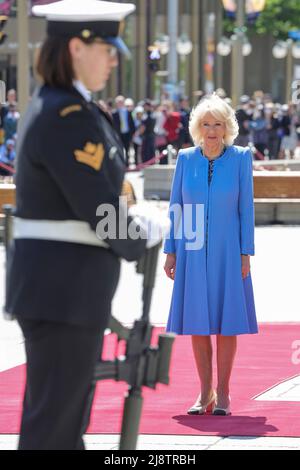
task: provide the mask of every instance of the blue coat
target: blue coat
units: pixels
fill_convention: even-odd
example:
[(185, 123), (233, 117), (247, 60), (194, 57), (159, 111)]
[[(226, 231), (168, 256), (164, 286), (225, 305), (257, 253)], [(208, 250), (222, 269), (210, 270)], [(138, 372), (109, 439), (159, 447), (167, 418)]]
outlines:
[[(176, 253), (176, 270), (167, 330), (184, 335), (209, 335), (213, 334), (234, 335), (249, 333), (257, 333), (257, 325), (251, 273), (243, 280), (241, 266), (241, 254), (254, 255), (254, 212), (252, 155), (249, 149), (230, 145), (223, 155), (214, 161), (212, 181), (208, 185), (208, 159), (203, 156), (199, 147), (186, 149), (179, 152), (171, 193), (170, 208), (171, 230), (164, 247), (164, 253)], [(196, 233), (193, 238), (192, 232)]]

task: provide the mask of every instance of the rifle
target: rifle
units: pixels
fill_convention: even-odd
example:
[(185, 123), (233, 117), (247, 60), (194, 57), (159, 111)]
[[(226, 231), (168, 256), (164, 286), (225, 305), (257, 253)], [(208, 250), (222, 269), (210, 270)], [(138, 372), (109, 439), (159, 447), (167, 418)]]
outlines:
[(169, 384), (169, 370), (172, 347), (175, 335), (171, 334), (159, 334), (158, 346), (151, 346), (151, 338), (153, 327), (149, 321), (149, 316), (152, 293), (155, 281), (155, 276), (160, 246), (160, 243), (146, 252), (137, 264), (137, 272), (144, 275), (143, 286), (143, 311), (141, 319), (136, 321), (132, 329), (126, 328), (112, 316), (110, 322), (110, 329), (117, 334), (119, 340), (126, 340), (126, 350), (125, 357), (117, 358), (113, 361), (100, 362), (96, 367), (95, 379), (100, 380), (111, 378), (117, 381), (125, 381), (129, 386), (125, 399), (119, 450), (135, 450), (136, 448), (143, 402), (142, 391), (143, 386), (155, 389), (158, 383)]
[[(169, 385), (169, 371), (172, 348), (175, 337), (175, 334), (159, 334), (158, 345), (151, 345), (151, 340), (153, 328), (149, 320), (149, 315), (158, 259), (161, 243), (147, 250), (137, 263), (136, 268), (137, 273), (143, 275), (143, 309), (141, 318), (135, 321), (131, 329), (123, 326), (117, 319), (111, 316), (109, 326), (110, 330), (117, 335), (118, 341), (125, 340), (126, 344), (125, 356), (117, 357), (112, 361), (99, 361), (95, 366), (94, 381), (109, 379), (126, 382), (129, 387), (125, 396), (119, 450), (132, 450), (136, 449), (143, 403), (142, 388), (144, 386), (154, 389), (158, 383)], [(7, 256), (8, 248), (13, 236), (13, 207), (9, 205), (4, 205), (3, 210), (5, 217), (4, 242)]]

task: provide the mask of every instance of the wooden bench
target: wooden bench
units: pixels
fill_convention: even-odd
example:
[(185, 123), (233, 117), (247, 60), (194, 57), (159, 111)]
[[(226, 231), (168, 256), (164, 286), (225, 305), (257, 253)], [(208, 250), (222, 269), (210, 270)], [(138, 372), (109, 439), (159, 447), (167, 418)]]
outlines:
[(282, 224), (300, 224), (300, 171), (254, 171), (254, 195), (256, 222), (258, 225), (279, 223)]
[(2, 207), (6, 204), (10, 204), (15, 206), (16, 203), (15, 186), (16, 185), (12, 184), (0, 183), (0, 213), (3, 217), (3, 211)]
[(4, 222), (3, 205), (9, 204), (10, 205), (15, 206), (16, 204), (15, 184), (2, 183), (1, 181), (0, 186), (0, 238), (3, 239)]
[[(300, 224), (300, 171), (261, 171), (253, 171), (254, 189), (255, 215), (255, 220), (257, 225), (278, 223), (283, 224)], [(169, 200), (173, 176), (175, 165), (155, 165), (144, 170), (144, 195), (145, 199), (151, 199), (156, 197), (163, 200)]]
[[(254, 171), (254, 196), (256, 225), (279, 223), (284, 224), (300, 224), (300, 171)], [(170, 191), (175, 165), (156, 165), (145, 170), (145, 175), (144, 196), (146, 200), (156, 196), (163, 200), (168, 200), (170, 196)], [(15, 184), (0, 183), (0, 224), (3, 228), (3, 216), (2, 206), (5, 204), (10, 204), (14, 206), (16, 202), (15, 191)]]
[(300, 198), (300, 171), (254, 171), (254, 198), (285, 198), (296, 199)]

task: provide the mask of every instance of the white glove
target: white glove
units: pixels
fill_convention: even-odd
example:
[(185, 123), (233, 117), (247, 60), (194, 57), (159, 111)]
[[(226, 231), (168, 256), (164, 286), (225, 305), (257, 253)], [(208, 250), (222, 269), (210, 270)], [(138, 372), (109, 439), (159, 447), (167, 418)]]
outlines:
[(147, 249), (151, 248), (161, 242), (165, 236), (169, 233), (170, 227), (170, 219), (161, 211), (156, 207), (148, 203), (140, 203), (130, 207), (128, 211), (129, 215), (132, 216), (135, 222), (142, 227), (142, 228), (147, 234), (147, 240), (146, 247)]

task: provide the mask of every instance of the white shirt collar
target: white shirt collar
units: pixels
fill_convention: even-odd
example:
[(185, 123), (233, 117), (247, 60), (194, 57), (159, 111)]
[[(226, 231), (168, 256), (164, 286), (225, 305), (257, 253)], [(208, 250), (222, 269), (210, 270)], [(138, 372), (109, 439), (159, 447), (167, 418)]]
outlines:
[(77, 90), (83, 97), (85, 100), (89, 102), (92, 101), (91, 93), (80, 80), (73, 80), (73, 85)]

